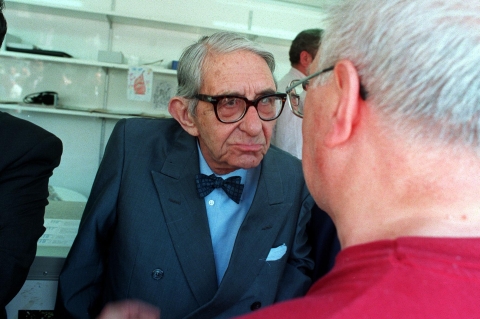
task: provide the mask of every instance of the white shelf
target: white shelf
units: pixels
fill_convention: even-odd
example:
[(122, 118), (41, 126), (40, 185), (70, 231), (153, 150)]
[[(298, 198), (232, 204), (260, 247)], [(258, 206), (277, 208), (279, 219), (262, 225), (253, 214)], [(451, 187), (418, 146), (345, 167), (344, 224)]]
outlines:
[[(58, 57), (45, 55), (25, 53), (18, 52), (12, 51), (0, 51), (0, 56), (23, 59), (38, 60), (52, 62), (73, 64), (89, 66), (94, 66), (104, 68), (124, 69), (127, 70), (129, 69), (130, 65), (124, 64), (119, 64), (77, 59), (73, 58)], [(142, 66), (147, 67), (152, 69), (154, 73), (169, 75), (176, 75), (177, 71), (175, 70), (167, 69), (155, 66), (156, 65), (139, 65)]]
[(19, 112), (34, 112), (50, 114), (57, 114), (66, 115), (98, 118), (117, 119), (136, 117), (162, 118), (166, 118), (171, 116), (168, 114), (129, 114), (107, 113), (100, 110), (77, 110), (47, 107), (43, 106), (29, 106), (17, 104), (8, 104), (0, 103), (0, 110), (7, 110)]
[(280, 36), (263, 35), (247, 30), (242, 30), (234, 29), (230, 30), (218, 28), (210, 28), (193, 24), (189, 25), (184, 23), (174, 23), (146, 17), (124, 14), (113, 11), (103, 11), (91, 10), (83, 8), (73, 8), (65, 6), (49, 4), (33, 4), (28, 1), (16, 0), (5, 0), (6, 8), (11, 9), (28, 11), (40, 13), (100, 21), (104, 21), (122, 24), (133, 24), (133, 25), (192, 33), (209, 34), (220, 31), (233, 31), (244, 35), (252, 40), (265, 43), (290, 46), (292, 39)]
[(50, 5), (34, 4), (30, 3), (30, 1), (14, 0), (5, 0), (5, 8), (6, 10), (10, 9), (26, 11), (29, 11), (46, 14), (51, 14), (63, 16), (72, 17), (83, 19), (95, 20), (100, 21), (108, 21), (109, 12), (95, 11), (86, 9), (72, 8), (66, 6), (62, 6), (49, 4)]

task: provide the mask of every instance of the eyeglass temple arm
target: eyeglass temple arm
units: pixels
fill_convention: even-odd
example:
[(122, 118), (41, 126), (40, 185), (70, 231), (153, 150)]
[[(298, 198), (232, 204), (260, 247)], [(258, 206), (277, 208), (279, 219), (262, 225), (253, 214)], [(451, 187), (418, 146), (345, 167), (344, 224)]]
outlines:
[(304, 83), (314, 77), (326, 72), (330, 71), (334, 69), (334, 66), (330, 66), (332, 67), (329, 67), (320, 71), (314, 73), (302, 79), (296, 83), (291, 85), (286, 88), (286, 92), (288, 92), (292, 90), (295, 87), (303, 83)]

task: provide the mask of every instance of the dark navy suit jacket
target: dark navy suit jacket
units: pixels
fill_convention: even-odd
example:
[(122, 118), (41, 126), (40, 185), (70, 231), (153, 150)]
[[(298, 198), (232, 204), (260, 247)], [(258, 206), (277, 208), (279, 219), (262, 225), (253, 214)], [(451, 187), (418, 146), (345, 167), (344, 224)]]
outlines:
[[(314, 203), (305, 185), (300, 160), (272, 146), (263, 159), (258, 187), (252, 204), (238, 233), (228, 268), (220, 285), (217, 283), (214, 258), (204, 200), (198, 196), (194, 176), (199, 173), (197, 140), (184, 131), (174, 119), (130, 119), (119, 121), (112, 134), (93, 186), (81, 223), (80, 228), (60, 276), (55, 314), (60, 318), (94, 318), (107, 302), (129, 298), (139, 299), (160, 307), (162, 319), (177, 318), (229, 318), (283, 300), (303, 295), (312, 284), (308, 273), (313, 269), (306, 229)], [(266, 260), (271, 249), (285, 245), (288, 251), (277, 260)]]

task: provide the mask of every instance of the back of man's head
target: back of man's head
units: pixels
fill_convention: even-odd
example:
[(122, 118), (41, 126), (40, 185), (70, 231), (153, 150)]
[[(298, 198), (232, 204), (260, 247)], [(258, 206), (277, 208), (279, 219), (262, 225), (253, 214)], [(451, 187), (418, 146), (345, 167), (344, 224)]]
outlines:
[(289, 52), (289, 59), (292, 66), (297, 64), (300, 60), (300, 55), (302, 51), (306, 51), (314, 58), (317, 52), (320, 45), (321, 37), (324, 30), (318, 29), (309, 29), (301, 32), (296, 36), (292, 42)]
[(361, 82), (368, 93), (368, 99), (371, 105), (388, 119), (388, 129), (397, 131), (412, 138), (429, 138), (444, 143), (471, 147), (480, 153), (480, 68), (476, 67), (480, 64), (480, 1), (451, 0), (447, 1), (439, 0), (408, 1), (404, 0), (367, 0), (363, 1), (351, 0), (341, 0), (326, 9), (328, 30), (323, 37), (319, 57), (319, 68), (329, 67), (341, 59), (347, 59), (353, 62), (359, 73)]
[(7, 24), (5, 18), (3, 14), (4, 5), (4, 1), (2, 0), (0, 0), (0, 47), (3, 42), (7, 29)]

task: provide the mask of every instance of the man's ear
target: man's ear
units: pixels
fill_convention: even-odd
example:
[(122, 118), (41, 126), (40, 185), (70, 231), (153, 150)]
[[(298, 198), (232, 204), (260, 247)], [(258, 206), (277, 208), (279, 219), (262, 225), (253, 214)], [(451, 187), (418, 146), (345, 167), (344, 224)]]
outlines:
[(301, 51), (300, 56), (300, 61), (299, 61), (302, 66), (306, 68), (312, 63), (314, 57), (311, 56), (308, 52), (304, 50), (305, 51)]
[(198, 136), (198, 130), (195, 122), (192, 116), (188, 110), (188, 101), (187, 99), (175, 96), (169, 101), (168, 110), (172, 117), (176, 119), (186, 132), (193, 136)]
[(359, 109), (362, 100), (359, 94), (360, 80), (356, 69), (352, 62), (348, 60), (341, 60), (336, 63), (334, 70), (334, 86), (333, 90), (336, 95), (337, 106), (333, 115), (331, 127), (326, 137), (325, 141), (326, 145), (332, 147), (337, 146), (347, 141), (351, 136), (352, 132), (360, 114)]

